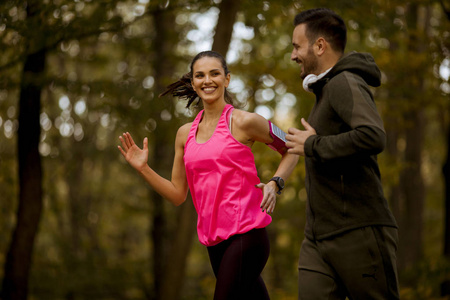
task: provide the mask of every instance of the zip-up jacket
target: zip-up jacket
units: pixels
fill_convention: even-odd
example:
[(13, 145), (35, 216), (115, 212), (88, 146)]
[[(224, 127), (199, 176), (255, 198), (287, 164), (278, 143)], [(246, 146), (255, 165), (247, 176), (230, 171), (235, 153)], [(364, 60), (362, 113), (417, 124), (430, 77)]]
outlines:
[(382, 189), (381, 178), (376, 155), (383, 151), (386, 141), (386, 135), (381, 118), (377, 111), (369, 85), (375, 87), (380, 85), (381, 73), (370, 54), (351, 52), (341, 58), (331, 70), (322, 78), (309, 86), (316, 96), (316, 101), (307, 121), (316, 131), (317, 135), (310, 136), (305, 142), (306, 186), (308, 198), (306, 217), (305, 235), (310, 239), (324, 239), (356, 228), (375, 225), (397, 227), (395, 220), (390, 211)]

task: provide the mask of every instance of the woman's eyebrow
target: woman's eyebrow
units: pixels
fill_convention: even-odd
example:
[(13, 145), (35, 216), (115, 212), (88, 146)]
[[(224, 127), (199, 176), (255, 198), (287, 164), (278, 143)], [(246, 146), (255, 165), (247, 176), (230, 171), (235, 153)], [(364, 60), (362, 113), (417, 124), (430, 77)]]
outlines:
[[(213, 72), (220, 71), (220, 69), (213, 69), (208, 72)], [(193, 74), (202, 74), (205, 72), (201, 71), (197, 71)]]

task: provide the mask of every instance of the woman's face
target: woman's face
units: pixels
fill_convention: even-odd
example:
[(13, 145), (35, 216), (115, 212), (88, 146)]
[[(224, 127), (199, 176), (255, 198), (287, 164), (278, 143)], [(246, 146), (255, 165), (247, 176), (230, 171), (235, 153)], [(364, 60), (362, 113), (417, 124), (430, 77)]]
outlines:
[(214, 57), (209, 57), (205, 56), (197, 60), (193, 66), (192, 77), (192, 85), (194, 89), (203, 102), (213, 102), (219, 99), (225, 101), (224, 98), (225, 88), (228, 87), (230, 80), (230, 74), (226, 74), (223, 68), (220, 60)]

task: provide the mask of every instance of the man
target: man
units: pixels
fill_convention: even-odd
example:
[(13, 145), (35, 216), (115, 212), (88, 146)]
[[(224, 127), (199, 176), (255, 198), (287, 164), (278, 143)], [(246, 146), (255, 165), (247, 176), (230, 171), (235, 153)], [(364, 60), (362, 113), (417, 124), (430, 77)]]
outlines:
[(396, 251), (398, 239), (396, 222), (384, 197), (376, 155), (385, 148), (385, 133), (382, 121), (377, 111), (369, 86), (380, 86), (380, 72), (371, 55), (354, 52), (344, 55), (346, 40), (346, 27), (343, 19), (329, 9), (319, 8), (301, 12), (294, 19), (292, 60), (300, 65), (304, 88), (316, 94), (316, 101), (307, 121), (301, 120), (305, 130), (290, 128), (286, 138), (290, 153), (305, 156), (306, 174), (305, 182), (308, 198), (306, 216), (305, 237), (301, 248), (299, 260), (299, 299), (393, 299), (399, 299), (396, 263)]

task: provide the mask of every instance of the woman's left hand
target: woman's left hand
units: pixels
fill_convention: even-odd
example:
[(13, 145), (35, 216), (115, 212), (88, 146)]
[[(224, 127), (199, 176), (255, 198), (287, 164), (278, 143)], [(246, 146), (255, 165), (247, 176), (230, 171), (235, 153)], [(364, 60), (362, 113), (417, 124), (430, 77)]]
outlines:
[(262, 183), (260, 183), (255, 187), (262, 189), (263, 193), (263, 199), (260, 206), (263, 212), (265, 211), (270, 214), (274, 211), (276, 203), (276, 190), (270, 185)]

